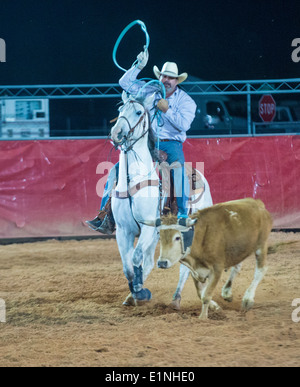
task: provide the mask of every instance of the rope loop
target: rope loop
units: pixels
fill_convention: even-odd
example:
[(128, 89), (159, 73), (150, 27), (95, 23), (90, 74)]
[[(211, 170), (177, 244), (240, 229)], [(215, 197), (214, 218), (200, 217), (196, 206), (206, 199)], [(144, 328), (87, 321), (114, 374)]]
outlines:
[(116, 42), (113, 51), (113, 60), (116, 66), (123, 71), (126, 72), (127, 70), (120, 66), (117, 61), (116, 56), (118, 48), (122, 40), (128, 31), (134, 26), (138, 24), (141, 28), (142, 30), (145, 34), (146, 39), (146, 43), (144, 47), (144, 50), (148, 49), (150, 43), (150, 39), (145, 23), (140, 20), (136, 20), (132, 22), (121, 32), (121, 33)]

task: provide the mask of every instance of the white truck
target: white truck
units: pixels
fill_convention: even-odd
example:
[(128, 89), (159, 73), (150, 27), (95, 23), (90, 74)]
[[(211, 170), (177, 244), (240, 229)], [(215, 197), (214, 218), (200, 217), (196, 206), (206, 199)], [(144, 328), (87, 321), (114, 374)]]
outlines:
[(49, 103), (48, 99), (23, 99), (0, 99), (0, 140), (4, 140), (41, 139), (50, 137)]

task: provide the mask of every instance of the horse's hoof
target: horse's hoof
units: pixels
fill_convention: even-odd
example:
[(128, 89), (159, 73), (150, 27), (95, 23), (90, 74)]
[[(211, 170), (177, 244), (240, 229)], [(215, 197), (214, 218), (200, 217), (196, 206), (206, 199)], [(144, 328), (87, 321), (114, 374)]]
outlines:
[(134, 298), (131, 293), (127, 296), (127, 297), (123, 303), (124, 306), (128, 307), (132, 306), (136, 306), (136, 303)]
[(242, 310), (245, 311), (249, 311), (254, 305), (254, 300), (252, 299), (244, 298), (242, 302)]
[(173, 300), (171, 304), (170, 303), (170, 307), (174, 310), (175, 310), (179, 311), (180, 309), (180, 304), (181, 300), (182, 299), (178, 298), (174, 300)]
[(147, 302), (151, 300), (152, 299), (152, 295), (150, 291), (151, 290), (145, 289), (140, 290), (139, 292), (135, 292), (133, 293), (133, 297), (136, 302)]
[(223, 297), (223, 299), (227, 302), (231, 303), (233, 300), (233, 296), (229, 296), (227, 297)]

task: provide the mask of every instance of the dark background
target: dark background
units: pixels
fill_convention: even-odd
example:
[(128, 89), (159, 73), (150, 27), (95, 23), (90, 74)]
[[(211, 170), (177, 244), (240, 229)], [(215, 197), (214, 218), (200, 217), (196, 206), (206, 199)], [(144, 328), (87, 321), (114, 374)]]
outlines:
[[(0, 38), (5, 39), (7, 51), (7, 63), (0, 63), (0, 85), (58, 84), (81, 83), (116, 83), (123, 73), (113, 64), (112, 55), (113, 47), (121, 31), (131, 22), (137, 19), (144, 21), (150, 36), (150, 57), (148, 65), (141, 75), (145, 77), (153, 77), (153, 65), (160, 67), (167, 60), (177, 62), (180, 72), (185, 72), (205, 80), (243, 80), (299, 77), (300, 63), (296, 64), (291, 59), (293, 39), (300, 37), (300, 1), (248, 0), (210, 1), (196, 0), (181, 1), (115, 0), (111, 1), (93, 0), (78, 1), (64, 0), (0, 0)], [(73, 127), (83, 128), (88, 118), (90, 126), (96, 125), (106, 117), (112, 118), (117, 100), (106, 101), (99, 105), (100, 101), (66, 101), (58, 103), (52, 118), (52, 127), (65, 126), (59, 122), (62, 114), (70, 112)], [(135, 26), (125, 37), (118, 52), (118, 60), (122, 67), (129, 68), (144, 45), (145, 37), (139, 26)]]

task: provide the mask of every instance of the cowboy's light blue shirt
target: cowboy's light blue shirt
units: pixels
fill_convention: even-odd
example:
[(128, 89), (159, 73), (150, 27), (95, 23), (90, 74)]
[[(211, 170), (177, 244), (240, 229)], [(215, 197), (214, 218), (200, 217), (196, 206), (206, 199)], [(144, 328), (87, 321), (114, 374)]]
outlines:
[[(193, 99), (185, 92), (178, 88), (175, 91), (167, 100), (169, 104), (169, 110), (165, 113), (161, 112), (160, 120), (154, 119), (152, 126), (159, 138), (164, 139), (180, 141), (182, 144), (187, 138), (186, 132), (189, 130), (194, 119), (197, 106)], [(127, 92), (136, 96), (138, 92), (147, 82), (138, 80), (136, 79), (141, 70), (135, 67), (133, 67), (125, 73), (119, 82), (120, 86)], [(144, 95), (156, 93), (157, 97), (156, 102), (161, 98), (161, 94), (156, 86), (151, 85), (144, 87)]]

